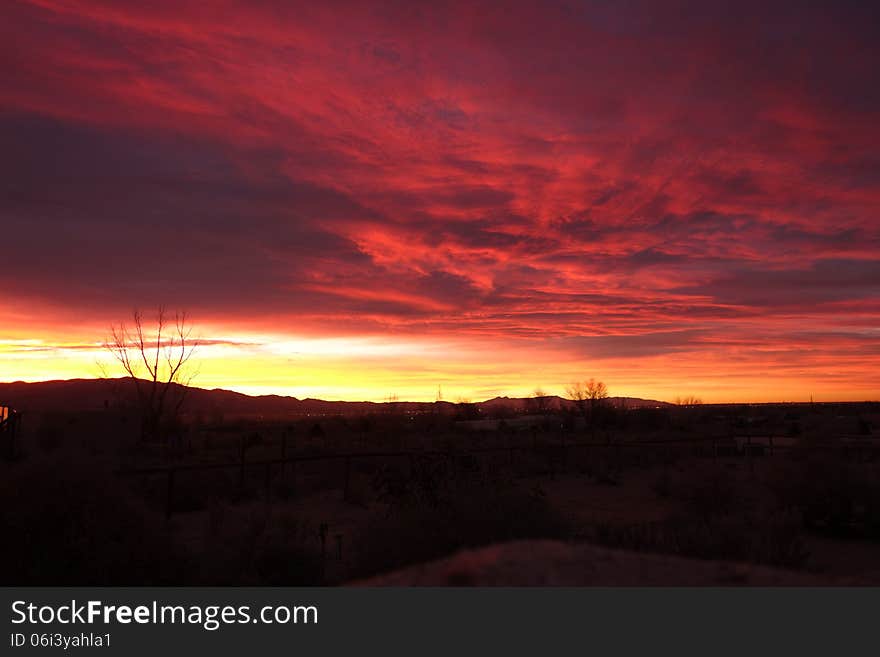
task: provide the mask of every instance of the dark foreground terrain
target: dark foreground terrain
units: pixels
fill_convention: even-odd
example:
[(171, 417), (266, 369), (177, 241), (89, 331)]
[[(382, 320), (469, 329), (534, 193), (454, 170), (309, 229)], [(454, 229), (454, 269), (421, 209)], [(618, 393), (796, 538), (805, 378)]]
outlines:
[(0, 496), (5, 533), (0, 564), (6, 584), (537, 584), (725, 584), (880, 584), (880, 404), (701, 405), (682, 407), (641, 400), (608, 400), (590, 409), (553, 397), (468, 404), (319, 406), (274, 399), (263, 414), (249, 399), (208, 395), (166, 430), (162, 441), (139, 441), (137, 409), (83, 393), (72, 408), (69, 396), (1, 384), (0, 402), (19, 409), (22, 420), (14, 446), (5, 445)]

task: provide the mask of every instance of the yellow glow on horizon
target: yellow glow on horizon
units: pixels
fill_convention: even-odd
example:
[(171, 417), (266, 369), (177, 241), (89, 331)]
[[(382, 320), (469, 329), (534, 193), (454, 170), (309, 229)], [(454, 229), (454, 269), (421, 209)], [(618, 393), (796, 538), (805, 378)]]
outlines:
[[(573, 380), (593, 377), (606, 381), (611, 395), (670, 400), (683, 395), (695, 394), (706, 402), (808, 401), (811, 397), (824, 401), (880, 399), (877, 375), (867, 366), (852, 364), (844, 371), (839, 362), (814, 365), (810, 370), (770, 363), (761, 365), (752, 360), (733, 362), (723, 354), (691, 353), (632, 358), (576, 359), (550, 348), (511, 343), (486, 344), (473, 340), (390, 339), (373, 336), (323, 338), (258, 334), (229, 334), (206, 341), (197, 352), (199, 374), (193, 384), (203, 388), (224, 388), (248, 394), (276, 394), (332, 400), (382, 401), (395, 394), (401, 400), (434, 401), (440, 386), (445, 400), (452, 401), (462, 398), (478, 401), (497, 396), (526, 397), (539, 387), (549, 394), (564, 396), (565, 386)], [(100, 362), (110, 367), (111, 376), (123, 375), (99, 343), (54, 341), (49, 339), (30, 338), (22, 340), (0, 339), (0, 381), (30, 381), (100, 377)]]

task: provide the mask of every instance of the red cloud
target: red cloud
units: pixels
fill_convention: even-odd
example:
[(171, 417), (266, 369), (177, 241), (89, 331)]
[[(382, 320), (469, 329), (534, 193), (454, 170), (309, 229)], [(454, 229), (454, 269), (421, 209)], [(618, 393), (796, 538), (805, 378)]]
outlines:
[[(458, 3), (304, 6), (281, 2), (161, 2), (123, 8), (112, 2), (37, 0), (4, 8), (0, 128), (4, 141), (3, 232), (22, 245), (0, 276), (21, 302), (57, 309), (85, 305), (95, 317), (111, 317), (135, 302), (174, 301), (208, 317), (311, 333), (407, 333), (495, 341), (551, 335), (582, 340), (591, 359), (625, 353), (634, 359), (656, 349), (713, 353), (788, 353), (805, 331), (824, 344), (846, 334), (847, 358), (875, 358), (880, 242), (880, 96), (870, 83), (880, 56), (858, 10), (748, 6), (732, 21), (720, 3), (677, 14), (653, 5), (576, 9), (564, 3)], [(16, 329), (10, 314), (0, 320), (8, 334)]]

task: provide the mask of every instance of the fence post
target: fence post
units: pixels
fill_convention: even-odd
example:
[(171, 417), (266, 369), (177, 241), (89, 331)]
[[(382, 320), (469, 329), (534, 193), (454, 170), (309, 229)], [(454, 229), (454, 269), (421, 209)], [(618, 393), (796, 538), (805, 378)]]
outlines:
[(265, 466), (265, 472), (264, 479), (266, 499), (268, 503), (270, 497), (271, 491), (271, 463), (267, 462)]
[(319, 533), (321, 545), (321, 579), (324, 580), (326, 572), (325, 573), (326, 565), (326, 542), (328, 531), (328, 523), (321, 523), (319, 529)]
[(13, 410), (7, 418), (9, 438), (9, 460), (11, 461), (15, 459), (16, 445), (16, 438), (18, 418), (17, 414)]
[(295, 460), (291, 462), (291, 481), (290, 494), (291, 498), (295, 498), (297, 491), (297, 463)]
[(748, 433), (747, 440), (746, 448), (747, 452), (747, 457), (750, 475), (754, 475), (754, 466), (752, 448), (752, 439), (751, 432)]
[(245, 467), (245, 450), (246, 452), (245, 436), (241, 434), (240, 441), (240, 458), (239, 481), (239, 492), (240, 496), (244, 496)]
[(286, 465), (287, 443), (288, 429), (286, 426), (282, 431), (281, 442), (281, 475), (282, 481), (285, 473)]
[(175, 477), (175, 469), (169, 469), (167, 479), (166, 504), (165, 515), (167, 520), (169, 520), (172, 514)]

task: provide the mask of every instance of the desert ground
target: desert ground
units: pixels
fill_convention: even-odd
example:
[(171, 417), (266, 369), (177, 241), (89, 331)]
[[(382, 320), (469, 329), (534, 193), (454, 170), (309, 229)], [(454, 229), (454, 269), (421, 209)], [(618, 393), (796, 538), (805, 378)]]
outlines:
[(369, 411), (259, 415), (200, 410), (184, 413), (162, 441), (145, 443), (138, 438), (136, 410), (117, 403), (77, 409), (50, 410), (26, 397), (17, 442), (3, 463), (4, 581), (11, 584), (510, 585), (811, 585), (880, 584), (880, 404), (668, 405), (629, 407), (608, 401), (586, 411), (553, 398), (497, 400), (481, 404), (377, 405)]

